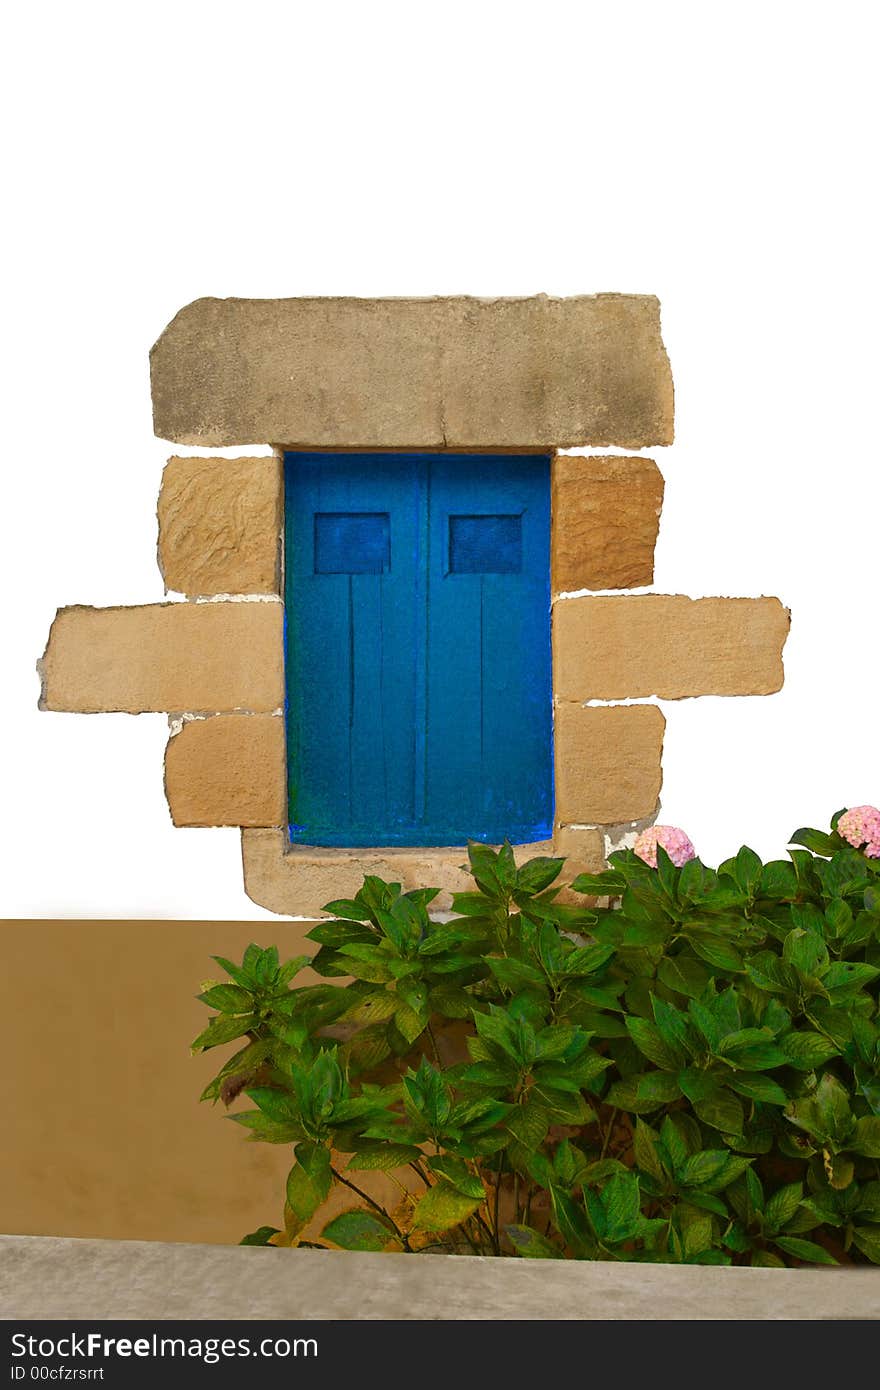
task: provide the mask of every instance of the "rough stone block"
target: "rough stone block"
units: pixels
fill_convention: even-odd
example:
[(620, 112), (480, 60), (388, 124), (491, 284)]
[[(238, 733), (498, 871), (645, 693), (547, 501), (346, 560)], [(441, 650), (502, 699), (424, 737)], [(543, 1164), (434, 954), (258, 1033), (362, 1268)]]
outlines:
[(280, 715), (220, 715), (212, 717), (185, 721), (180, 731), (168, 741), (165, 758), (165, 791), (175, 826), (212, 826), (273, 827), (287, 823), (284, 721)]
[(220, 446), (265, 442), (308, 448), (537, 448), (608, 444), (638, 448), (672, 441), (673, 393), (670, 368), (660, 334), (659, 303), (654, 296), (603, 294), (565, 298), (482, 299), (463, 297), (424, 299), (303, 298), (267, 300), (201, 298), (182, 309), (162, 334), (151, 353), (154, 426), (157, 436), (191, 445)]
[(661, 760), (665, 718), (656, 705), (638, 705), (585, 708), (568, 702), (557, 704), (555, 718), (556, 813), (560, 823), (599, 824), (636, 820), (655, 813), (662, 781)]
[(101, 609), (78, 606), (60, 609), (51, 627), (46, 651), (38, 665), (43, 685), (40, 705), (42, 709), (88, 713), (118, 711), (136, 713), (152, 711), (223, 712), (245, 711), (272, 712), (284, 703), (283, 648), (283, 605), (277, 602), (245, 601), (208, 603), (175, 603)]
[(606, 867), (604, 855), (604, 837), (602, 831), (596, 828), (583, 826), (559, 825), (554, 832), (553, 851), (555, 855), (564, 857), (577, 865), (577, 872), (599, 873)]
[[(467, 869), (467, 854), (465, 848), (357, 849), (290, 847), (285, 831), (246, 829), (241, 833), (245, 891), (252, 901), (278, 914), (294, 916), (320, 916), (327, 902), (352, 896), (368, 874), (401, 883), (405, 890), (433, 886), (442, 890), (431, 910), (447, 910), (451, 905), (452, 893), (475, 887)], [(515, 846), (515, 856), (518, 864), (531, 857), (553, 854), (551, 842)]]
[(167, 589), (193, 596), (220, 594), (278, 593), (280, 574), (280, 541), (283, 507), (282, 463), (278, 457), (242, 458), (171, 458), (164, 471), (158, 506), (159, 535), (158, 558)]
[(703, 695), (759, 695), (777, 692), (783, 684), (782, 650), (789, 630), (790, 614), (777, 598), (689, 598), (678, 594), (563, 598), (553, 609), (554, 681), (559, 700), (621, 699), (654, 696), (672, 700)]
[(552, 584), (554, 592), (588, 589), (631, 588), (653, 584), (654, 556), (664, 489), (663, 477), (653, 460), (639, 457), (600, 456), (586, 457), (556, 456), (552, 466)]

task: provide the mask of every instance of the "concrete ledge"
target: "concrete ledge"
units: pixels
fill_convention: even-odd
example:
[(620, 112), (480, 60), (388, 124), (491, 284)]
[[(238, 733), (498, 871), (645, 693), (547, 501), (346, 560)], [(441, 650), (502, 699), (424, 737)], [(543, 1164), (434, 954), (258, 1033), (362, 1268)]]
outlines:
[(875, 1319), (880, 1315), (880, 1269), (784, 1270), (523, 1260), (433, 1255), (366, 1254), (30, 1237), (0, 1237), (0, 1314), (5, 1319), (100, 1320), (104, 1319), (355, 1320), (782, 1320)]

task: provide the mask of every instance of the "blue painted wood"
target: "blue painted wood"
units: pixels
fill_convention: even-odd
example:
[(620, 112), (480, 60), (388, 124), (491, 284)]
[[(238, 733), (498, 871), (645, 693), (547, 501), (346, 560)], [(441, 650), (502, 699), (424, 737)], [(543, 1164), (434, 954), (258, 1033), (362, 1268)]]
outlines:
[(344, 455), (293, 453), (286, 455), (287, 710), (291, 840), (320, 846), (461, 844), (468, 838), (525, 842), (550, 837), (553, 819), (549, 548), (549, 460), (544, 456)]

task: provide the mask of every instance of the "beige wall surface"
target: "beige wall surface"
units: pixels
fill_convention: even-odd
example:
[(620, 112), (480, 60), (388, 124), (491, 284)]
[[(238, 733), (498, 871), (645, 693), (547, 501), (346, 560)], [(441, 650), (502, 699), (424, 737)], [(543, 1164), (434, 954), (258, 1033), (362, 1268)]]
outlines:
[(3, 1058), (4, 1120), (0, 1156), (0, 1233), (231, 1243), (262, 1224), (279, 1225), (285, 1178), (291, 1162), (290, 1148), (248, 1142), (242, 1129), (223, 1118), (223, 1107), (198, 1103), (201, 1090), (233, 1048), (191, 1058), (189, 1044), (211, 1015), (195, 997), (203, 980), (222, 975), (211, 954), (238, 959), (249, 942), (278, 945), (283, 959), (301, 952), (309, 922), (257, 922), (26, 920), (0, 922), (0, 1054)]

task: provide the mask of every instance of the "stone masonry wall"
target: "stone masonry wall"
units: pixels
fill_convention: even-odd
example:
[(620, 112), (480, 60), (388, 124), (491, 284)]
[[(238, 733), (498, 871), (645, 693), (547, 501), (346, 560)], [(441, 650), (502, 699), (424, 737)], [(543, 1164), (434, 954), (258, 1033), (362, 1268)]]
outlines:
[(156, 344), (151, 359), (156, 433), (175, 442), (206, 448), (272, 443), (274, 457), (173, 457), (165, 468), (158, 505), (158, 560), (167, 589), (183, 599), (134, 608), (59, 610), (40, 666), (45, 710), (168, 712), (172, 731), (165, 758), (165, 789), (176, 826), (240, 825), (246, 892), (277, 913), (310, 917), (332, 898), (350, 896), (366, 871), (393, 878), (409, 887), (436, 883), (448, 894), (466, 883), (463, 848), (353, 850), (290, 848), (287, 838), (282, 589), (283, 449), (544, 450), (552, 455), (551, 558), (557, 824), (552, 844), (519, 847), (516, 854), (563, 852), (578, 869), (596, 870), (628, 830), (657, 816), (665, 719), (656, 699), (771, 693), (780, 688), (788, 614), (777, 598), (702, 598), (624, 592), (650, 586), (664, 487), (657, 464), (644, 456), (560, 455), (564, 446), (646, 448), (672, 440), (672, 381), (659, 330), (659, 305), (649, 296), (604, 295), (563, 300), (200, 300), (181, 311)]

